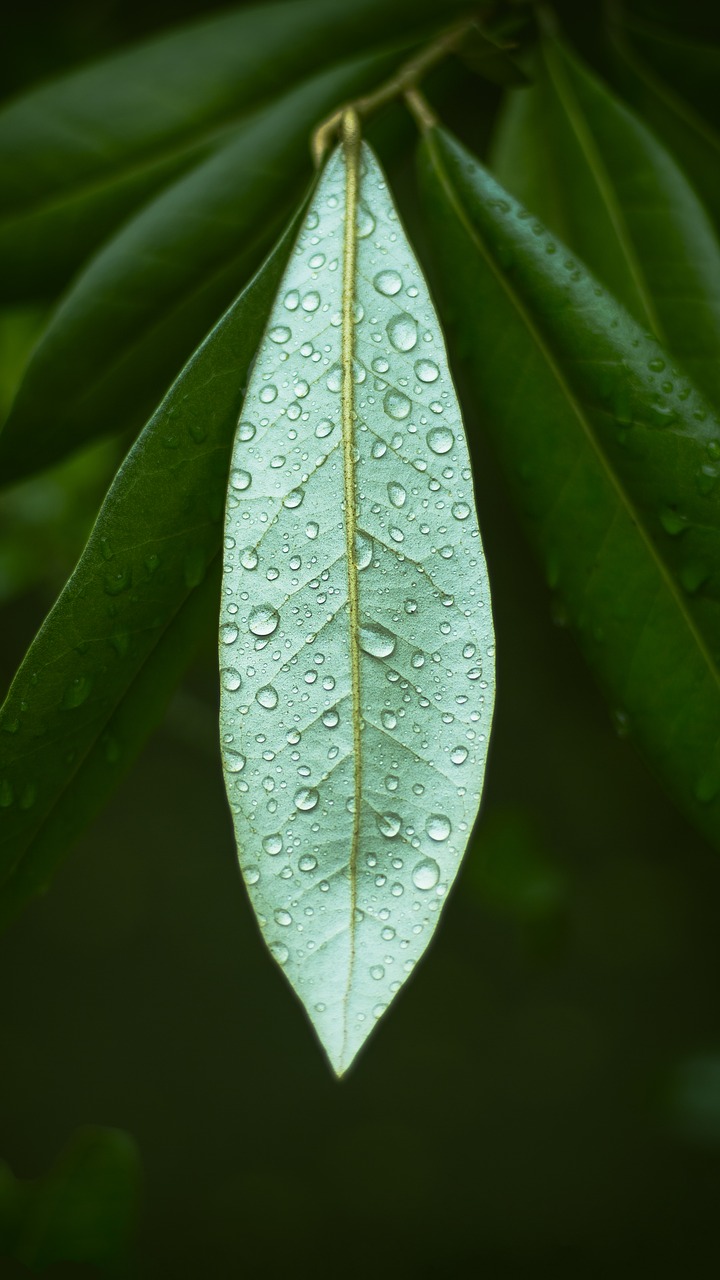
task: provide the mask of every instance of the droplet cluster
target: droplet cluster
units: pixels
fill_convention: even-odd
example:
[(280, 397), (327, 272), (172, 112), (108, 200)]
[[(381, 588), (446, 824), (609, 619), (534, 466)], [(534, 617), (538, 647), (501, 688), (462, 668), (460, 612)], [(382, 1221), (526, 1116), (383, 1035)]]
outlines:
[[(310, 1010), (332, 1057), (350, 1053), (390, 1001), (428, 943), (445, 893), (457, 870), (477, 809), (490, 720), (493, 670), (492, 625), (467, 452), (441, 335), (420, 271), (403, 234), (379, 167), (365, 148), (356, 234), (358, 275), (354, 298), (354, 511), (345, 511), (342, 426), (342, 329), (344, 166), (339, 153), (329, 162), (302, 230), (255, 365), (236, 436), (228, 493), (220, 645), (222, 705), (221, 734), (228, 788), (245, 879), (270, 947)], [(361, 629), (350, 637), (349, 583), (357, 583)], [(345, 520), (354, 527), (355, 563), (346, 564)], [(361, 686), (353, 688), (351, 644), (356, 644)], [(355, 795), (355, 756), (360, 751), (362, 792)]]

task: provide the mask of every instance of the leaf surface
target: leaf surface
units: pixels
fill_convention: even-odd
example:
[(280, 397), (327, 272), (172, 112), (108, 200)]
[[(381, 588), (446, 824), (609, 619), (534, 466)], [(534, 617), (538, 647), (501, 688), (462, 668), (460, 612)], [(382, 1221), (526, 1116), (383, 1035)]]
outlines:
[(720, 227), (720, 132), (645, 62), (635, 48), (622, 21), (614, 21), (609, 28), (610, 43), (615, 77), (622, 93), (662, 141), (685, 171), (711, 216), (716, 227)]
[[(220, 14), (164, 34), (30, 91), (0, 111), (0, 290), (4, 302), (55, 295), (93, 249), (139, 205), (172, 178), (218, 145), (244, 114), (334, 62), (396, 39), (412, 42), (438, 21), (437, 6), (429, 0), (400, 0), (389, 7), (384, 0), (288, 0)], [(440, 21), (447, 22), (468, 5), (447, 0)]]
[(276, 301), (254, 370), (236, 435), (227, 501), (225, 569), (220, 621), (221, 727), (226, 782), (245, 880), (268, 946), (303, 1002), (336, 1071), (342, 1074), (427, 945), (467, 842), (479, 805), (493, 700), (493, 639), (487, 578), (475, 512), (467, 447), (438, 320), (373, 153), (349, 139), (325, 169)]
[(442, 280), (458, 321), (458, 334), (479, 406), (501, 454), (553, 586), (621, 723), (630, 729), (688, 812), (715, 843), (720, 843), (720, 516), (717, 493), (720, 423), (709, 407), (661, 349), (565, 248), (522, 208), (473, 157), (445, 132), (433, 129), (423, 146), (421, 174)]
[(310, 171), (308, 137), (312, 127), (346, 95), (360, 91), (388, 68), (387, 56), (358, 59), (312, 79), (254, 117), (234, 141), (161, 194), (143, 210), (88, 264), (54, 315), (33, 356), (0, 440), (0, 474), (7, 483), (59, 458), (87, 440), (109, 432), (141, 426), (195, 348), (244, 283), (289, 211)]
[(679, 165), (642, 122), (576, 60), (560, 41), (548, 35), (542, 40), (531, 87), (509, 94), (495, 141), (492, 166), (502, 184), (574, 250), (617, 298), (666, 345), (710, 398), (720, 405), (720, 248), (708, 216)]
[[(4, 918), (41, 885), (77, 831), (79, 818), (92, 811), (98, 789), (105, 794), (156, 718), (165, 693), (143, 687), (147, 663), (173, 663), (179, 676), (184, 654), (191, 654), (195, 632), (181, 612), (195, 591), (202, 590), (220, 546), (228, 461), (245, 379), (293, 241), (288, 232), (260, 272), (206, 339), (136, 442), (115, 478), (79, 563), (23, 660), (0, 712), (0, 882), (5, 892), (0, 908)], [(176, 623), (188, 633), (176, 642), (168, 637), (164, 654), (156, 648)]]

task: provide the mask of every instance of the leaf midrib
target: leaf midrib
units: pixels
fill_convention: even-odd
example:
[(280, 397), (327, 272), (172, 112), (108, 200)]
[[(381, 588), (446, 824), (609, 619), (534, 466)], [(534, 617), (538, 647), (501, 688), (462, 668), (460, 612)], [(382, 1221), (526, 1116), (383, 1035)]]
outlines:
[(447, 197), (461, 224), (507, 296), (547, 364), (575, 416), (607, 479), (643, 542), (660, 578), (677, 605), (678, 610), (719, 692), (720, 688), (720, 672), (672, 575), (657, 549), (629, 495), (610, 465), (579, 402), (561, 371), (554, 356), (525, 307), (498, 268), (483, 239), (469, 219), (440, 158), (436, 141), (429, 133), (426, 137), (439, 178)]
[(356, 519), (356, 499), (353, 359), (354, 355), (354, 312), (357, 253), (356, 228), (360, 173), (360, 145), (358, 117), (348, 112), (344, 118), (342, 151), (345, 173), (345, 196), (343, 238), (342, 317), (341, 351), (342, 385), (341, 424), (343, 447), (344, 513), (348, 591), (349, 632), (349, 650), (351, 674), (354, 785), (353, 821), (349, 862), (350, 896), (350, 916), (349, 929), (350, 949), (347, 983), (343, 1005), (343, 1038), (341, 1059), (344, 1064), (347, 1058), (349, 996), (354, 972), (356, 940), (357, 876), (362, 786), (361, 721), (358, 578), (355, 557)]

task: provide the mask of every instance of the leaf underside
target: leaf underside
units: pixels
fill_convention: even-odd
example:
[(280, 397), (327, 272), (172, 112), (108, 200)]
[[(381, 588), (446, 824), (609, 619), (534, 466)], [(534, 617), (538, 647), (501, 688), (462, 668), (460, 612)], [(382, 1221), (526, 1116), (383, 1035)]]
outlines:
[(226, 512), (226, 548), (220, 624), (221, 730), (225, 774), (242, 869), (267, 944), (302, 1000), (337, 1074), (343, 1073), (426, 947), (465, 848), (479, 804), (493, 702), (494, 650), (487, 577), (474, 507), (468, 452), (440, 329), (427, 289), (371, 150), (346, 143), (328, 161), (286, 272), (261, 345), (236, 434)]

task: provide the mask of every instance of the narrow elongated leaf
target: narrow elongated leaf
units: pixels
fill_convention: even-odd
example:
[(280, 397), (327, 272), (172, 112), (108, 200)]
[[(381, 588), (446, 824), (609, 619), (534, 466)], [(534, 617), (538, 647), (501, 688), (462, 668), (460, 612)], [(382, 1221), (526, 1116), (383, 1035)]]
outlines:
[(28, 902), (48, 889), (52, 877), (83, 830), (103, 807), (135, 760), (150, 735), (161, 723), (172, 694), (196, 655), (211, 626), (213, 635), (219, 585), (220, 558), (216, 558), (202, 582), (189, 594), (137, 671), (75, 773), (68, 779), (42, 824), (31, 838), (14, 870), (0, 885), (0, 929), (4, 928)]
[(613, 706), (696, 822), (716, 843), (720, 843), (720, 522), (717, 496), (720, 422), (659, 346), (556, 240), (517, 203), (476, 160), (442, 130), (432, 130), (422, 148), (422, 180), (444, 283), (460, 321), (458, 331), (478, 402), (495, 437), (555, 589)]
[(390, 7), (382, 0), (288, 0), (224, 13), (165, 34), (31, 91), (0, 112), (0, 296), (4, 301), (54, 295), (86, 257), (140, 203), (219, 141), (244, 113), (333, 62), (398, 38), (410, 44), (434, 24), (449, 21), (468, 4), (447, 0), (440, 15), (432, 0), (399, 0)]
[(242, 411), (230, 472), (220, 639), (224, 768), (242, 868), (265, 939), (306, 1007), (335, 1070), (343, 1072), (429, 942), (446, 892), (455, 875), (479, 805), (493, 697), (493, 640), (486, 572), (474, 509), (468, 454), (441, 333), (428, 292), (372, 152), (351, 136), (327, 165), (277, 297)]
[(632, 15), (624, 5), (621, 16), (615, 11), (616, 23), (624, 28), (628, 38), (646, 66), (654, 71), (704, 118), (716, 128), (720, 127), (720, 102), (718, 98), (718, 85), (720, 81), (720, 46), (706, 41), (695, 40)]
[(531, 87), (509, 95), (495, 142), (492, 167), (503, 184), (584, 260), (611, 292), (680, 359), (699, 387), (720, 405), (720, 248), (709, 218), (680, 167), (644, 124), (574, 58), (560, 41), (549, 34), (542, 40)]
[(141, 212), (89, 264), (54, 315), (33, 356), (0, 440), (0, 475), (6, 483), (55, 460), (98, 434), (140, 426), (189, 356), (243, 284), (287, 214), (310, 170), (308, 136), (313, 126), (344, 97), (358, 92), (386, 73), (391, 63), (383, 56), (354, 60), (310, 80), (255, 117), (231, 144), (169, 188)]
[[(228, 463), (243, 385), (292, 243), (294, 231), (285, 236), (259, 274), (213, 330), (171, 390), (125, 460), (107, 496), (78, 565), (26, 655), (0, 712), (0, 883), (14, 874), (19, 878), (7, 888), (8, 910), (42, 882), (76, 830), (77, 811), (92, 807), (91, 791), (102, 785), (102, 757), (114, 769), (120, 754), (141, 742), (142, 671), (186, 601), (202, 584), (219, 549)], [(146, 708), (150, 725), (158, 711), (151, 697)], [(141, 681), (134, 706), (126, 704), (139, 677)], [(169, 642), (166, 661), (177, 659)]]
[(720, 133), (646, 63), (634, 48), (622, 23), (615, 20), (609, 29), (614, 71), (620, 90), (662, 141), (685, 171), (712, 217), (716, 227), (720, 227)]

